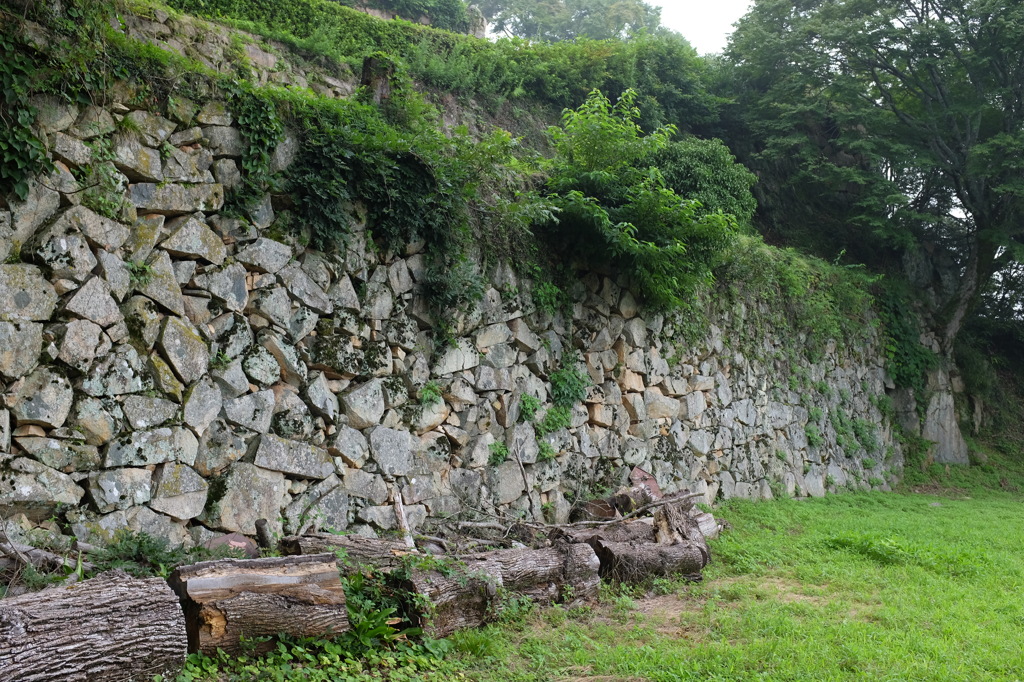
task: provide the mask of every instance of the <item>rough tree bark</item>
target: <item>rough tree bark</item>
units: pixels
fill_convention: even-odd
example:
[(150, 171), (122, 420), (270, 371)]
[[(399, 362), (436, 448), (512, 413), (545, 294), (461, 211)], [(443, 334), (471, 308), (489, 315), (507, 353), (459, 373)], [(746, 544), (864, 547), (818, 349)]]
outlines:
[(401, 557), (412, 552), (401, 540), (387, 540), (354, 536), (342, 536), (326, 533), (318, 533), (310, 535), (283, 537), (279, 543), (279, 548), (284, 555), (307, 555), (311, 554), (344, 552), (337, 560), (338, 568), (348, 575), (357, 572), (364, 566), (370, 566), (384, 570), (392, 570), (400, 565)]
[(172, 677), (183, 663), (187, 650), (185, 622), (177, 597), (162, 578), (137, 579), (118, 571), (112, 571), (66, 588), (50, 589), (0, 601), (0, 682), (119, 682), (133, 680), (150, 680), (156, 673)]
[(349, 628), (345, 598), (333, 554), (244, 560), (232, 559), (205, 562), (178, 568), (168, 581), (181, 598), (186, 617), (189, 651), (211, 653), (219, 648), (232, 653), (241, 650), (240, 637), (272, 636), (282, 633), (296, 636), (319, 635), (343, 632)]
[(597, 595), (599, 562), (591, 547), (585, 544), (573, 544), (535, 550), (525, 549), (501, 550), (459, 557), (465, 565), (443, 573), (436, 570), (412, 570), (401, 585), (430, 605), (429, 611), (420, 614), (420, 626), (433, 637), (444, 637), (460, 629), (475, 627), (494, 620), (501, 612), (506, 595), (522, 594), (539, 604), (574, 602)]

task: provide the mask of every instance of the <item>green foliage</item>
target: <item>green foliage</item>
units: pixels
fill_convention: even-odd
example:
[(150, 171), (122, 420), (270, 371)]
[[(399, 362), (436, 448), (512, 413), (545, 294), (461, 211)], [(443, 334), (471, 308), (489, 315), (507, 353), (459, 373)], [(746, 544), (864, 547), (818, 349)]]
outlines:
[(114, 165), (115, 155), (112, 141), (108, 138), (100, 138), (87, 144), (90, 149), (90, 161), (82, 177), (82, 183), (85, 187), (82, 197), (83, 205), (108, 218), (117, 219), (125, 203), (124, 188), (125, 179)]
[(538, 452), (537, 461), (542, 462), (549, 461), (555, 458), (557, 453), (552, 445), (547, 440), (540, 440), (538, 443)]
[(1000, 283), (995, 274), (1019, 260), (1018, 248), (1023, 231), (1024, 191), (1021, 161), (1024, 144), (1024, 91), (1021, 70), (997, 68), (995, 64), (1014, 63), (1024, 46), (1024, 5), (980, 0), (931, 2), (924, 6), (910, 0), (868, 0), (846, 3), (817, 0), (802, 3), (762, 0), (739, 24), (728, 53), (736, 67), (730, 77), (748, 130), (743, 132), (766, 191), (762, 209), (775, 229), (797, 228), (792, 237), (814, 239), (827, 254), (845, 248), (862, 261), (895, 268), (903, 255), (927, 266), (916, 265), (922, 277), (914, 286), (930, 287), (935, 296), (928, 314), (947, 356), (964, 320), (977, 303), (979, 291)]
[(923, 346), (920, 341), (921, 332), (917, 316), (912, 313), (914, 308), (908, 295), (896, 286), (892, 285), (883, 288), (878, 300), (878, 314), (882, 321), (886, 339), (885, 344), (886, 368), (899, 388), (913, 388), (917, 397), (922, 397), (926, 388), (927, 373), (938, 366), (939, 358), (932, 350)]
[(556, 314), (559, 310), (563, 309), (568, 299), (564, 293), (558, 286), (551, 282), (544, 281), (535, 285), (533, 289), (533, 297), (538, 309), (549, 314)]
[(854, 343), (868, 339), (875, 325), (871, 287), (879, 279), (858, 266), (845, 266), (802, 255), (792, 249), (780, 249), (767, 246), (759, 236), (739, 236), (715, 273), (718, 278), (735, 286), (737, 294), (756, 296), (767, 305), (767, 312), (747, 311), (751, 318), (740, 333), (752, 333), (751, 342), (755, 341), (760, 328), (769, 327), (778, 332), (789, 329), (795, 345), (801, 346), (812, 359), (823, 349), (827, 341)]
[(508, 447), (504, 442), (498, 441), (492, 443), (488, 446), (490, 453), (488, 463), (491, 466), (497, 466), (507, 461), (510, 454)]
[(678, 196), (699, 202), (700, 206), (694, 215), (699, 218), (710, 213), (720, 212), (734, 216), (740, 225), (747, 226), (751, 224), (757, 204), (750, 187), (756, 182), (756, 177), (737, 161), (727, 146), (718, 139), (701, 139), (691, 136), (670, 143), (651, 157), (651, 163), (661, 171), (666, 183)]
[(0, 50), (5, 56), (0, 65), (0, 117), (4, 122), (0, 138), (0, 194), (11, 192), (20, 200), (25, 200), (30, 190), (29, 182), (35, 176), (52, 170), (52, 163), (47, 156), (45, 144), (37, 138), (32, 129), (37, 112), (28, 102), (34, 62), (25, 52), (28, 48), (23, 46), (11, 35), (0, 33)]
[(570, 360), (564, 367), (551, 373), (549, 379), (551, 386), (552, 401), (555, 407), (571, 408), (585, 399), (587, 389), (591, 382), (589, 376), (581, 370), (576, 362)]
[(245, 148), (241, 159), (242, 183), (235, 191), (234, 199), (242, 209), (251, 208), (261, 199), (272, 183), (270, 164), (274, 151), (284, 134), (283, 125), (278, 115), (275, 102), (266, 92), (243, 81), (228, 86), (230, 108), (245, 143)]
[[(873, 454), (881, 451), (881, 445), (879, 441), (875, 424), (869, 420), (861, 419), (854, 419), (852, 423), (853, 431), (856, 439), (866, 451)], [(865, 466), (868, 466), (867, 462), (871, 460), (865, 460)]]
[(420, 404), (427, 406), (437, 404), (443, 401), (443, 392), (440, 384), (433, 380), (428, 380), (420, 390), (419, 395)]
[(125, 261), (125, 267), (129, 275), (129, 283), (132, 288), (141, 288), (150, 283), (154, 274), (154, 271), (152, 266), (142, 261)]
[(660, 8), (653, 7), (640, 0), (557, 0), (540, 4), (534, 0), (484, 0), (479, 6), (494, 32), (536, 41), (549, 41), (572, 40), (583, 37), (599, 39), (625, 38), (642, 31), (654, 31), (660, 27)]
[(560, 406), (553, 406), (546, 411), (544, 418), (535, 426), (538, 435), (545, 435), (564, 428), (568, 428), (571, 424), (571, 408)]
[(541, 405), (540, 400), (529, 394), (524, 393), (520, 397), (520, 418), (524, 421), (528, 422), (533, 421), (537, 412)]
[(817, 425), (809, 422), (805, 426), (805, 433), (809, 446), (815, 448), (819, 447), (824, 443), (824, 439)]
[(580, 40), (570, 42), (533, 44), (521, 39), (481, 40), (399, 21), (383, 21), (327, 0), (291, 0), (286, 3), (270, 3), (259, 0), (170, 0), (175, 9), (234, 23), (242, 28), (301, 49), (361, 68), (363, 60), (378, 51), (403, 58), (413, 79), (430, 87), (462, 97), (472, 97), (495, 105), (511, 100), (557, 109), (578, 105), (594, 87), (617, 92), (634, 87), (640, 92), (647, 117), (643, 123), (655, 127), (671, 120), (693, 125), (712, 121), (719, 102), (705, 90), (703, 64), (686, 41), (676, 34), (642, 36), (628, 42)]
[(730, 244), (737, 228), (734, 219), (719, 213), (696, 218), (696, 203), (684, 201), (665, 185), (662, 174), (649, 163), (651, 155), (665, 148), (676, 128), (668, 126), (645, 135), (637, 123), (640, 113), (635, 104), (637, 94), (627, 89), (614, 105), (600, 91), (594, 91), (578, 109), (564, 111), (561, 126), (548, 129), (556, 154), (550, 165), (548, 187), (558, 211), (556, 221), (543, 226), (541, 233), (558, 249), (591, 265), (612, 266), (630, 276), (644, 300), (657, 308), (672, 308), (684, 304), (700, 286), (712, 282), (711, 271)]

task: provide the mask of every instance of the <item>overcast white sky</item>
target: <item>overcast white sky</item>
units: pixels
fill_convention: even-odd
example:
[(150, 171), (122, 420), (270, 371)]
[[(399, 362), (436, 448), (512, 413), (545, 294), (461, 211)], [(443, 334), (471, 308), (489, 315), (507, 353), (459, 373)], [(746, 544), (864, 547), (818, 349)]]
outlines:
[(720, 52), (725, 48), (728, 36), (733, 30), (732, 25), (747, 11), (751, 0), (649, 0), (649, 4), (662, 7), (662, 24), (682, 34), (701, 55)]

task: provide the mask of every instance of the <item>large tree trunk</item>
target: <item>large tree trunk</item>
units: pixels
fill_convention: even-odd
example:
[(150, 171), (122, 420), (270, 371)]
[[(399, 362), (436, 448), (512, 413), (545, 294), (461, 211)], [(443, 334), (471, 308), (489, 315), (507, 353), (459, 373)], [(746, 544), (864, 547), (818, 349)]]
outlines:
[(319, 533), (310, 535), (284, 537), (279, 543), (279, 547), (284, 555), (303, 555), (323, 553), (336, 554), (338, 567), (348, 576), (359, 571), (366, 565), (384, 570), (392, 570), (400, 565), (402, 556), (416, 552), (409, 549), (402, 540), (387, 540), (354, 536), (342, 536), (326, 533)]
[(678, 574), (697, 577), (707, 562), (707, 553), (698, 546), (690, 543), (671, 545), (611, 542), (599, 539), (592, 543), (601, 565), (601, 577), (624, 582), (637, 582), (651, 577), (668, 576)]
[(540, 604), (571, 603), (597, 595), (599, 562), (590, 546), (583, 544), (573, 544), (536, 550), (524, 549), (501, 550), (460, 557), (459, 562), (465, 565), (437, 570), (412, 570), (402, 586), (431, 606), (419, 613), (419, 624), (432, 637), (445, 637), (460, 629), (476, 627), (493, 620), (502, 612), (505, 598), (523, 595)]
[(333, 554), (319, 554), (306, 556), (244, 560), (234, 559), (204, 562), (176, 569), (168, 581), (182, 600), (186, 616), (189, 651), (213, 652), (218, 648), (231, 652), (241, 650), (240, 639), (285, 634), (296, 636), (322, 635), (343, 632), (349, 628), (345, 598)]
[(148, 681), (157, 673), (171, 678), (183, 664), (187, 649), (185, 622), (177, 597), (162, 578), (136, 579), (118, 571), (112, 571), (66, 588), (51, 589), (0, 601), (0, 682), (118, 682), (132, 680)]

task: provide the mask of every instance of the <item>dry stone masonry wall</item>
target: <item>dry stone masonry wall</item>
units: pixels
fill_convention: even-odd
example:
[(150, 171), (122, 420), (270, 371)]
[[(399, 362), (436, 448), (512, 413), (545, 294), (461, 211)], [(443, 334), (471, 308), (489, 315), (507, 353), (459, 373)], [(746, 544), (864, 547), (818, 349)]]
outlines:
[[(135, 108), (112, 93), (112, 104), (80, 106), (39, 95), (37, 127), (56, 163), (55, 172), (34, 182), (29, 197), (0, 210), (0, 350), (0, 516), (37, 522), (61, 514), (80, 538), (100, 542), (122, 527), (147, 532), (179, 544), (202, 543), (221, 532), (255, 533), (255, 520), (265, 517), (275, 532), (296, 532), (314, 526), (374, 535), (396, 528), (394, 499), (400, 495), (411, 528), (421, 529), (445, 519), (527, 514), (564, 522), (574, 504), (623, 484), (635, 466), (651, 473), (664, 492), (685, 488), (716, 498), (821, 495), (845, 486), (885, 488), (902, 468), (902, 454), (878, 407), (888, 381), (875, 348), (830, 348), (813, 364), (791, 352), (792, 341), (767, 329), (751, 334), (747, 311), (766, 304), (751, 299), (719, 307), (699, 344), (682, 342), (682, 319), (645, 313), (621, 282), (593, 272), (582, 277), (570, 293), (571, 312), (539, 311), (525, 282), (504, 266), (494, 270), (481, 303), (453, 321), (455, 342), (439, 348), (423, 295), (424, 257), (413, 244), (402, 254), (379, 253), (359, 224), (337, 257), (306, 249), (276, 222), (281, 207), (269, 196), (245, 219), (223, 213), (225, 193), (239, 182), (243, 139), (227, 106), (215, 101), (199, 108), (184, 100), (163, 114)], [(91, 162), (99, 140), (108, 143), (125, 197), (114, 221), (83, 205), (81, 173)], [(568, 423), (549, 432), (539, 428), (552, 404), (551, 373), (574, 366), (589, 384), (584, 400), (574, 403)], [(185, 52), (192, 48), (157, 20), (132, 19), (129, 28)], [(274, 170), (288, 167), (295, 148), (287, 139), (274, 153)], [(284, 72), (269, 52), (249, 58), (268, 63), (267, 79)], [(348, 95), (340, 83), (329, 94)]]

